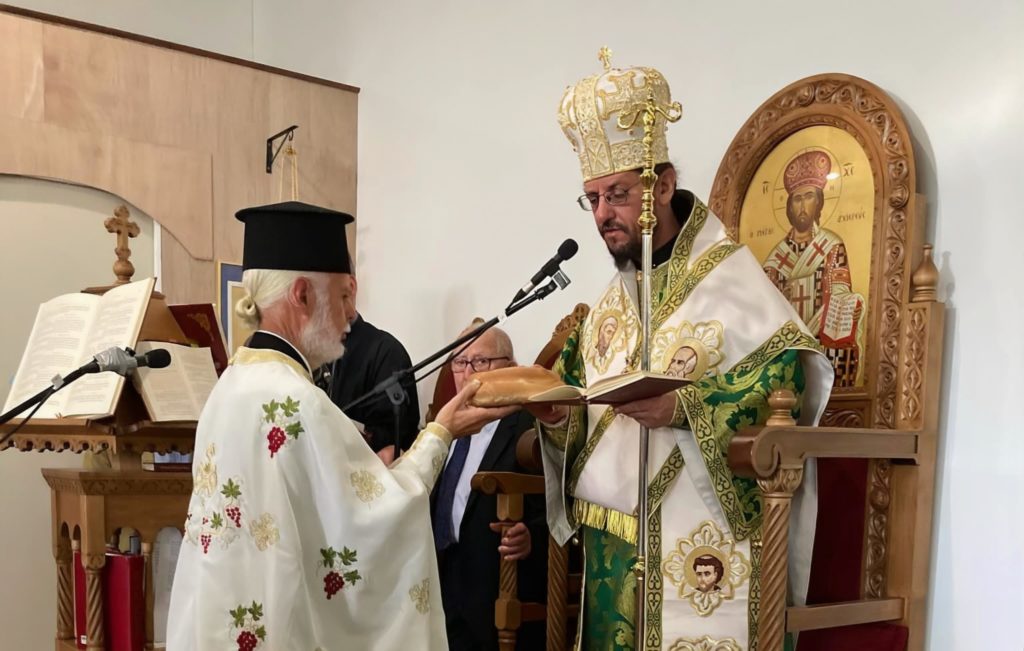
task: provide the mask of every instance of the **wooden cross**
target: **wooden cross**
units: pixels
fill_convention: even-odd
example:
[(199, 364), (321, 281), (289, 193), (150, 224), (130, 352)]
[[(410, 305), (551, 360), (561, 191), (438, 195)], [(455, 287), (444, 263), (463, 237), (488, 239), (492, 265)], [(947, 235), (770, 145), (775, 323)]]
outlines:
[(598, 58), (602, 63), (606, 71), (611, 69), (611, 57), (613, 53), (611, 49), (604, 45), (599, 51)]
[(114, 212), (114, 216), (106, 219), (104, 225), (109, 233), (116, 233), (116, 243), (115, 252), (117, 259), (113, 266), (113, 270), (117, 279), (115, 285), (129, 284), (134, 273), (134, 266), (130, 261), (131, 251), (129, 244), (129, 238), (133, 238), (139, 235), (140, 229), (137, 223), (131, 221), (127, 206), (122, 204)]

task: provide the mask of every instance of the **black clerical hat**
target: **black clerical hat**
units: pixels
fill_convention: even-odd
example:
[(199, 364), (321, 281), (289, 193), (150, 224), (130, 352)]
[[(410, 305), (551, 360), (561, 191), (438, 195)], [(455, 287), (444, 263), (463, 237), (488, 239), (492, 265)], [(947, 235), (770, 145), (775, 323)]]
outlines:
[(243, 269), (269, 269), (339, 273), (352, 273), (352, 268), (347, 243), (345, 225), (354, 221), (352, 215), (296, 201), (281, 203), (244, 209), (236, 213), (236, 218), (245, 224), (243, 259)]

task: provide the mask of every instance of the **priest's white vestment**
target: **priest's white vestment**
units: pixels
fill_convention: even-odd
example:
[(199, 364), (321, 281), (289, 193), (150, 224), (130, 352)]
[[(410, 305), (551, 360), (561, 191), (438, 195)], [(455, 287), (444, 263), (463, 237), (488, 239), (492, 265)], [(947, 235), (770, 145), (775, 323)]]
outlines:
[(429, 512), (429, 494), (447, 455), (451, 435), (434, 423), (421, 433), (412, 448), (390, 470), (368, 447), (352, 423), (311, 380), (304, 359), (282, 340), (281, 350), (241, 348), (209, 397), (198, 424), (193, 467), (194, 486), (173, 586), (168, 623), (168, 651), (259, 650), (304, 651), (448, 649)]

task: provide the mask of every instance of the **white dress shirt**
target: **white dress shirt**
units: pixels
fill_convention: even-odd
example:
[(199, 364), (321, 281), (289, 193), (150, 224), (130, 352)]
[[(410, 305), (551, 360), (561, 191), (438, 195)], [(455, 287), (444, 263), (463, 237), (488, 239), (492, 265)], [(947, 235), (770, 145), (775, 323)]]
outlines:
[[(458, 543), (461, 524), (471, 491), (471, 478), (479, 469), (480, 464), (489, 446), (500, 420), (495, 420), (483, 426), (479, 433), (470, 436), (470, 446), (465, 463), (457, 484), (453, 501), (452, 514), (452, 520), (454, 531), (454, 540)], [(448, 462), (450, 460), (456, 446), (452, 444), (449, 451)]]

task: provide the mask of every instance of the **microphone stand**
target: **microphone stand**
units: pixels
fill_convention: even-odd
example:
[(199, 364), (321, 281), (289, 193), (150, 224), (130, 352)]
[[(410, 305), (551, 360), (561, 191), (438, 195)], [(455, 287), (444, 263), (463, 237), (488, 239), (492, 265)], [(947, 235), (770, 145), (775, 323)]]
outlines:
[[(343, 407), (341, 411), (345, 412), (384, 394), (391, 403), (395, 419), (395, 459), (401, 455), (400, 434), (398, 429), (401, 403), (409, 399), (402, 382), (411, 376), (414, 383), (424, 378), (415, 378), (416, 372), (431, 364), (457, 348), (471, 343), (485, 332), (499, 323), (501, 319), (497, 315), (410, 368), (400, 370), (393, 373), (366, 393)], [(558, 287), (564, 288), (570, 280), (559, 270), (560, 277), (536, 289), (529, 295), (517, 302), (513, 301), (503, 312), (506, 317), (510, 316), (536, 301), (544, 299)]]
[(36, 406), (15, 428), (0, 438), (0, 450), (8, 439), (14, 435), (21, 427), (25, 425), (48, 398), (62, 388), (90, 372), (83, 367), (71, 372), (65, 378), (57, 374), (51, 381), (51, 385), (45, 388), (33, 396), (14, 407), (0, 416), (0, 425), (3, 425), (30, 407)]

